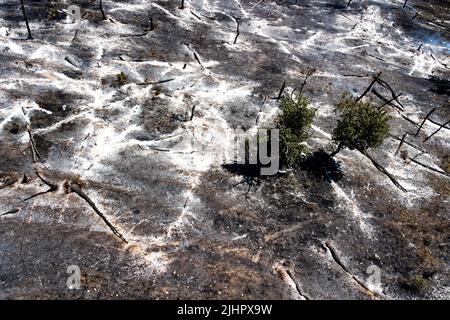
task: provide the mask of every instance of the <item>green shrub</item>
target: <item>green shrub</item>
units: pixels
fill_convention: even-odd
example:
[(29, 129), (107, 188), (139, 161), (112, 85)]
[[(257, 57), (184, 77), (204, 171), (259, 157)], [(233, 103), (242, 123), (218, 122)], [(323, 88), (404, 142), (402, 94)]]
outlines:
[(332, 155), (336, 154), (341, 150), (346, 147), (352, 150), (356, 149), (363, 152), (370, 148), (375, 148), (380, 146), (389, 134), (389, 123), (390, 117), (383, 108), (378, 108), (371, 103), (360, 101), (356, 101), (346, 94), (341, 101), (337, 104), (336, 108), (340, 115), (337, 126), (333, 132), (333, 141), (339, 145), (337, 150)]
[(125, 85), (128, 79), (127, 75), (123, 72), (120, 72), (120, 73), (116, 75), (116, 81), (117, 85), (121, 86)]
[(306, 141), (309, 137), (308, 130), (311, 125), (316, 112), (316, 109), (309, 107), (309, 99), (301, 94), (299, 97), (295, 99), (285, 96), (281, 100), (281, 104), (282, 114), (279, 115), (277, 119), (277, 128), (279, 129), (280, 139), (280, 155), (282, 163), (283, 163), (289, 166), (297, 166), (309, 150)]

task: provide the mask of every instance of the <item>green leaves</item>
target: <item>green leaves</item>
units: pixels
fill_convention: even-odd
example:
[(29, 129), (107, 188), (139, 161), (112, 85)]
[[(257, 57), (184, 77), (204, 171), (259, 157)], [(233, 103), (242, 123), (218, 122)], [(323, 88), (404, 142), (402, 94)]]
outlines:
[(120, 73), (116, 75), (116, 82), (118, 86), (122, 86), (126, 84), (128, 79), (128, 77), (124, 72), (120, 72)]
[(370, 103), (353, 100), (349, 95), (345, 95), (341, 101), (337, 104), (336, 109), (341, 115), (337, 125), (333, 132), (333, 141), (339, 143), (340, 147), (347, 147), (352, 150), (356, 149), (362, 152), (370, 148), (375, 148), (380, 146), (388, 135), (390, 129), (388, 124), (390, 117), (383, 108), (378, 108)]
[(281, 105), (282, 113), (277, 120), (277, 127), (280, 131), (280, 154), (283, 162), (290, 166), (297, 166), (308, 150), (308, 147), (306, 141), (309, 136), (307, 131), (311, 125), (317, 109), (307, 107), (309, 104), (309, 99), (301, 94), (296, 100), (286, 96), (281, 98)]

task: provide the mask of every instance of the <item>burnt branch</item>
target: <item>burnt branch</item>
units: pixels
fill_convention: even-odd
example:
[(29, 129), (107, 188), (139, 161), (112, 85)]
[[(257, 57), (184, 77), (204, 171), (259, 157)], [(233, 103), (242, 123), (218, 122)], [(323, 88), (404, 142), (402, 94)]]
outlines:
[(370, 84), (367, 88), (356, 100), (357, 102), (361, 100), (372, 88), (375, 83), (376, 83), (380, 76), (381, 76), (382, 72), (379, 72), (377, 75)]
[(416, 160), (415, 158), (407, 157), (407, 159), (414, 163), (423, 167), (430, 170), (443, 175), (447, 176), (450, 175), (446, 172), (442, 170), (439, 170), (425, 164), (420, 161)]
[[(82, 191), (80, 185), (73, 181), (68, 180), (64, 182), (64, 187), (67, 193), (72, 192), (76, 194), (81, 198), (86, 201), (89, 205), (95, 212), (99, 216), (100, 216), (113, 233), (115, 235), (119, 238), (126, 243), (128, 243), (126, 239), (122, 235), (108, 220), (84, 191)], [(58, 184), (51, 181), (45, 178), (37, 171), (34, 171), (38, 177), (43, 183), (49, 187), (49, 189), (45, 191), (39, 193), (25, 199), (25, 201), (40, 195), (56, 191), (58, 190)]]
[(0, 216), (3, 216), (13, 214), (19, 212), (19, 209), (13, 209), (11, 210), (10, 210), (2, 214), (0, 214)]
[(33, 163), (37, 163), (40, 158), (41, 158), (36, 146), (31, 129), (31, 125), (29, 121), (28, 120), (27, 115), (24, 108), (22, 106), (22, 112), (26, 119), (27, 127), (27, 131), (29, 138), (31, 151), (32, 153), (32, 161)]
[(194, 11), (190, 10), (190, 13), (199, 20), (201, 21), (202, 20), (200, 16), (195, 13)]
[(21, 8), (23, 16), (25, 21), (28, 34), (28, 36), (26, 40), (32, 39), (33, 38), (31, 32), (29, 25), (29, 22), (26, 13), (24, 4), (24, 0), (21, 0)]
[(58, 190), (58, 185), (52, 182), (51, 182), (44, 178), (36, 171), (35, 173), (42, 182), (50, 188), (48, 190), (37, 193), (24, 199), (24, 201), (27, 201), (35, 197), (49, 193), (54, 192)]
[[(403, 143), (410, 146), (419, 151), (423, 153), (426, 153), (426, 151), (425, 151), (419, 147), (409, 142), (405, 139)], [(390, 137), (398, 141), (401, 141), (402, 139), (398, 137), (391, 134)]]
[(235, 21), (236, 21), (237, 25), (236, 34), (235, 38), (233, 42), (233, 44), (236, 44), (237, 42), (237, 40), (240, 34), (240, 18), (238, 18), (234, 16), (232, 16)]
[(329, 241), (328, 241), (323, 244), (323, 245), (327, 250), (330, 254), (335, 263), (349, 276), (368, 294), (371, 296), (381, 297), (383, 296), (371, 290), (365, 283), (360, 280), (353, 274), (348, 269), (341, 260), (337, 252), (334, 247), (333, 247)]
[(114, 234), (123, 241), (123, 242), (128, 243), (127, 241), (122, 235), (108, 220), (103, 214), (97, 207), (87, 194), (82, 191), (79, 185), (71, 181), (69, 181), (66, 185), (69, 191), (73, 192), (88, 203), (90, 207), (94, 210), (97, 215), (101, 217), (101, 218)]
[(276, 100), (280, 100), (282, 96), (286, 85), (286, 81), (284, 81), (278, 95), (275, 99)]
[[(380, 79), (376, 79), (378, 80), (376, 81), (384, 87), (390, 90), (392, 97), (398, 97), (400, 95), (397, 95), (390, 85), (385, 81)], [(395, 100), (399, 105), (402, 109), (403, 111), (404, 107), (400, 101), (396, 98)]]
[(192, 107), (190, 119), (189, 121), (192, 121), (194, 117), (195, 114), (194, 114), (196, 106), (195, 105)]
[(394, 184), (397, 187), (404, 192), (408, 192), (407, 191), (391, 174), (382, 166), (366, 152), (364, 151), (359, 150), (362, 154), (368, 158), (378, 170), (387, 176)]
[(398, 106), (393, 103), (395, 101), (401, 96), (402, 96), (402, 93), (399, 94), (390, 99), (390, 100), (385, 97), (381, 94), (374, 88), (372, 88), (372, 93), (384, 102), (385, 103), (378, 108), (382, 108), (386, 106), (387, 105), (389, 105), (401, 111), (403, 110), (402, 108)]
[[(441, 124), (436, 121), (431, 119), (430, 117), (428, 120), (429, 121), (432, 123), (436, 125), (441, 126)], [(443, 128), (444, 129), (450, 130), (450, 128), (444, 125)]]
[(406, 137), (407, 137), (408, 133), (405, 133), (402, 138), (394, 155), (397, 156), (397, 155), (400, 150), (402, 146), (405, 141)]
[(104, 11), (103, 5), (103, 1), (101, 0), (100, 1), (100, 9), (102, 16), (102, 20), (107, 20), (107, 17)]
[(419, 127), (415, 135), (415, 137), (417, 137), (424, 124), (426, 121), (436, 109), (437, 108), (433, 108), (426, 116)]
[(436, 134), (443, 128), (448, 124), (450, 123), (450, 120), (441, 125), (440, 126), (438, 129), (425, 139), (422, 141), (425, 142), (427, 141)]

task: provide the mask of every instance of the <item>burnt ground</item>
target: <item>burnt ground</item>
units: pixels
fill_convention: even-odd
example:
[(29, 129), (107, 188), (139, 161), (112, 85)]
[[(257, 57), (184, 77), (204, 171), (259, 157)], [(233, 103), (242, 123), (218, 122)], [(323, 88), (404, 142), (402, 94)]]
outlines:
[[(103, 21), (96, 1), (25, 1), (33, 39), (26, 40), (27, 32), (17, 0), (0, 1), (0, 299), (107, 299), (111, 298), (168, 299), (449, 299), (449, 142), (449, 124), (424, 143), (424, 139), (450, 118), (448, 89), (449, 79), (449, 1), (411, 1), (402, 9), (404, 1), (354, 1), (346, 8), (347, 1), (232, 1), (216, 0), (186, 1), (186, 8), (179, 10), (179, 1), (103, 1), (108, 20)], [(234, 147), (226, 131), (237, 128), (248, 130), (270, 127), (280, 107), (275, 97), (286, 80), (286, 93), (300, 86), (308, 70), (315, 70), (303, 91), (318, 110), (308, 143), (313, 154), (307, 167), (283, 171), (276, 175), (244, 180), (241, 171), (227, 170), (220, 155), (211, 151), (215, 146)], [(377, 73), (397, 94), (402, 93), (391, 109), (391, 136), (370, 154), (391, 172), (408, 192), (400, 191), (362, 155), (345, 149), (332, 162), (320, 153), (333, 151), (331, 136), (337, 118), (333, 106), (345, 91), (359, 96)], [(67, 182), (76, 182), (128, 242), (117, 238), (84, 199), (69, 191)], [(81, 290), (69, 290), (66, 284), (69, 265), (79, 265), (81, 272)], [(382, 104), (376, 93), (391, 100), (390, 89), (377, 84), (365, 99)], [(71, 3), (80, 6), (83, 20), (77, 24), (67, 18), (66, 9)], [(58, 190), (24, 200), (49, 188), (35, 173), (58, 185)], [(40, 158), (33, 164), (27, 123)], [(416, 138), (415, 134), (426, 114), (436, 108)], [(410, 132), (400, 153), (395, 154), (402, 135)], [(373, 281), (370, 272), (374, 265), (380, 272), (380, 281)], [(317, 166), (316, 159), (323, 160), (327, 167)]]

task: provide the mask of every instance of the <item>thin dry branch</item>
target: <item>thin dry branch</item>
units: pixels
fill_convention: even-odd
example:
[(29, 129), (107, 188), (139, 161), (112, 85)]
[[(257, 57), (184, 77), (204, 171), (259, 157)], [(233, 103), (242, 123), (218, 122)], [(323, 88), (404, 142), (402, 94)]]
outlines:
[(402, 108), (398, 106), (393, 103), (395, 101), (401, 96), (402, 96), (402, 93), (399, 94), (390, 99), (390, 100), (385, 97), (381, 94), (374, 88), (372, 88), (372, 93), (373, 93), (381, 100), (385, 103), (378, 108), (383, 108), (384, 106), (389, 105), (401, 111), (403, 110)]
[(436, 109), (437, 108), (433, 108), (426, 116), (419, 127), (415, 135), (417, 137), (424, 124), (426, 121)]
[(356, 101), (360, 101), (372, 88), (375, 83), (376, 83), (380, 76), (381, 76), (382, 72), (379, 72), (376, 77), (375, 76), (373, 80), (367, 88), (356, 100)]
[[(377, 82), (386, 88), (390, 90), (392, 97), (397, 97), (400, 95), (397, 95), (393, 89), (386, 81), (379, 79), (377, 79)], [(403, 111), (404, 107), (403, 104), (396, 98), (395, 100), (399, 105), (402, 109)]]
[(334, 247), (333, 247), (329, 241), (328, 241), (323, 244), (323, 246), (330, 252), (331, 256), (338, 266), (357, 283), (363, 290), (371, 296), (382, 298), (383, 296), (371, 290), (365, 283), (360, 280), (352, 273), (348, 269), (341, 260), (337, 252)]
[(3, 216), (16, 213), (19, 212), (19, 209), (15, 208), (17, 209), (13, 209), (6, 212), (2, 214), (0, 214), (0, 216)]
[(450, 123), (450, 120), (441, 125), (440, 126), (438, 129), (425, 139), (422, 141), (425, 142), (427, 141), (436, 134), (443, 128), (448, 124)]
[(282, 85), (278, 95), (275, 99), (276, 100), (280, 100), (282, 96), (286, 85), (286, 81), (284, 81)]
[(102, 16), (102, 20), (107, 20), (107, 17), (104, 11), (103, 6), (103, 2), (104, 1), (100, 0), (100, 8)]
[(361, 153), (369, 159), (371, 160), (371, 161), (377, 169), (388, 177), (394, 184), (396, 186), (401, 190), (404, 192), (408, 192), (407, 191), (391, 174), (382, 166), (365, 151), (362, 151), (360, 150)]
[(405, 141), (406, 137), (407, 137), (408, 133), (405, 133), (402, 138), (394, 155), (397, 156), (397, 155), (400, 150), (402, 146)]
[(90, 207), (94, 210), (96, 214), (102, 218), (102, 219), (114, 234), (123, 241), (123, 242), (128, 243), (128, 242), (123, 236), (108, 220), (103, 214), (97, 207), (87, 194), (82, 191), (79, 185), (74, 182), (70, 181), (69, 182), (65, 184), (69, 191), (73, 192), (76, 194), (88, 203)]
[(25, 21), (28, 34), (28, 36), (26, 40), (32, 39), (33, 38), (31, 32), (29, 25), (29, 22), (26, 13), (24, 4), (24, 0), (21, 0), (21, 8), (23, 16)]
[(233, 44), (236, 44), (237, 42), (237, 40), (240, 34), (240, 18), (238, 18), (234, 16), (232, 16), (235, 21), (236, 21), (237, 25), (236, 34), (235, 38), (233, 42)]
[(448, 173), (442, 170), (439, 170), (425, 164), (415, 159), (416, 158), (407, 157), (407, 159), (414, 163), (423, 167), (430, 170), (440, 174), (447, 176), (449, 175)]

